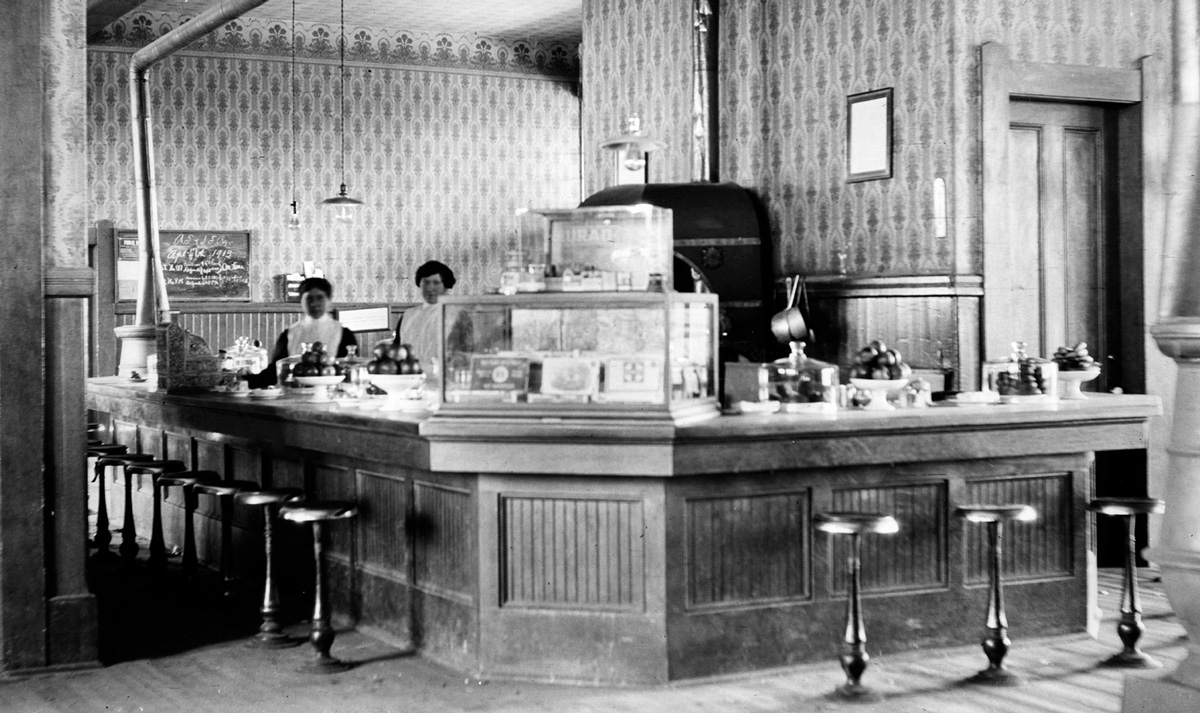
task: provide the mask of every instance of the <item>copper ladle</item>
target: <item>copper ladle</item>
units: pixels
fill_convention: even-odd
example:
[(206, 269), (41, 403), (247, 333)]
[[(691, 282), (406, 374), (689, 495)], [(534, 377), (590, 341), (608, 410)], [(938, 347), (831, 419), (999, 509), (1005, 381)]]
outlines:
[(786, 278), (785, 286), (788, 294), (787, 307), (773, 316), (770, 323), (771, 331), (778, 341), (782, 343), (805, 340), (809, 333), (804, 317), (797, 304), (797, 299), (801, 284), (801, 278), (797, 276)]

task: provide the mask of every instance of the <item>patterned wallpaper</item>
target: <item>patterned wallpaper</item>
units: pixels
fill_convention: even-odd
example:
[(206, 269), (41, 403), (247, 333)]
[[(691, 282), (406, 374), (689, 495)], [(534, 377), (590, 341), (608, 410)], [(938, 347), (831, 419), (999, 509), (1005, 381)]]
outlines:
[[(971, 189), (959, 191), (950, 206), (958, 222), (963, 259), (973, 272), (981, 271), (983, 249), (979, 222), (982, 216), (980, 130), (979, 45), (993, 40), (1007, 47), (1014, 61), (1075, 64), (1103, 67), (1137, 69), (1140, 57), (1154, 55), (1169, 67), (1172, 61), (1172, 0), (1066, 0), (1030, 2), (1019, 0), (956, 0), (953, 10), (956, 28), (954, 55), (955, 88), (952, 96), (956, 118), (955, 152), (958, 157), (954, 183)], [(1173, 96), (1169, 85), (1158, 88), (1161, 96)], [(1170, 85), (1170, 70), (1163, 73), (1164, 84)]]
[(45, 114), (45, 262), (50, 267), (84, 267), (87, 263), (87, 247), (85, 233), (79, 229), (87, 221), (86, 161), (87, 137), (83, 83), (86, 71), (84, 49), (86, 42), (82, 25), (78, 20), (78, 3), (71, 0), (54, 0), (45, 4), (43, 33), (46, 40), (41, 43), (45, 88), (43, 107)]
[[(723, 0), (720, 4), (720, 177), (757, 191), (769, 211), (777, 271), (828, 274), (837, 270), (837, 252), (846, 251), (848, 273), (857, 276), (977, 273), (981, 272), (978, 46), (993, 40), (1010, 45), (1014, 59), (1130, 67), (1145, 53), (1170, 58), (1170, 0), (1070, 0)], [(666, 138), (670, 145), (651, 165), (651, 181), (687, 181), (691, 76), (689, 42), (691, 2), (584, 0), (583, 68), (585, 185), (589, 193), (607, 184), (599, 152), (590, 148), (611, 133), (625, 111), (640, 110), (644, 128)], [(850, 184), (845, 181), (846, 96), (885, 87), (894, 87), (894, 173), (891, 179)], [(949, 236), (939, 239), (932, 232), (933, 179), (945, 178), (951, 215)]]
[[(335, 194), (342, 179), (336, 26), (296, 26), (296, 71), (293, 76), (288, 26), (268, 21), (234, 22), (157, 65), (150, 75), (161, 229), (252, 230), (252, 300), (275, 299), (274, 276), (297, 271), (310, 259), (334, 282), (339, 301), (419, 301), (411, 276), (423, 261), (436, 258), (452, 266), (460, 278), (459, 293), (481, 292), (497, 285), (505, 251), (516, 236), (515, 210), (522, 207), (562, 207), (577, 204), (580, 189), (578, 61), (575, 49), (473, 37), (469, 39), (347, 27), (345, 179), (350, 195), (366, 202), (355, 224), (340, 224), (318, 202)], [(131, 52), (177, 25), (184, 17), (138, 15), (127, 24), (116, 22), (88, 54), (88, 102), (90, 219), (110, 219), (123, 228), (135, 226), (126, 69)], [(286, 228), (294, 191), (303, 226), (295, 233)]]

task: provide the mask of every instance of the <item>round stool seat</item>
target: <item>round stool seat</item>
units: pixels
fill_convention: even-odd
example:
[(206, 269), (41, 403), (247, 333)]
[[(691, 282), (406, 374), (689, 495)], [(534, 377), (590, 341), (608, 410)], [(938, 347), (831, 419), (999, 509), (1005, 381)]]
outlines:
[(1089, 510), (1104, 515), (1127, 516), (1146, 514), (1161, 514), (1165, 512), (1165, 502), (1159, 499), (1145, 498), (1115, 498), (1095, 498), (1089, 502)]
[(117, 454), (105, 455), (98, 458), (96, 466), (103, 467), (119, 466), (121, 467), (135, 463), (146, 462), (152, 462), (154, 457), (148, 454), (134, 453), (127, 453), (123, 454)]
[(175, 460), (152, 460), (137, 462), (129, 465), (127, 469), (130, 472), (136, 474), (149, 474), (159, 476), (169, 473), (187, 471), (187, 466), (183, 461)]
[(120, 444), (98, 443), (89, 445), (86, 452), (88, 457), (97, 457), (107, 455), (119, 455), (127, 453), (127, 447)]
[(171, 486), (194, 486), (202, 482), (220, 480), (220, 475), (214, 471), (208, 470), (198, 470), (196, 471), (183, 471), (165, 474), (159, 477), (159, 484), (164, 487)]
[(268, 488), (259, 490), (238, 492), (235, 496), (235, 502), (242, 505), (258, 505), (256, 506), (284, 503), (303, 497), (303, 491), (296, 488)]
[(878, 513), (846, 512), (833, 511), (816, 514), (814, 520), (816, 528), (823, 532), (834, 534), (890, 534), (898, 532), (899, 528), (896, 520), (891, 516)]
[(219, 480), (215, 481), (207, 481), (199, 482), (194, 485), (194, 492), (204, 494), (223, 496), (232, 496), (244, 491), (251, 491), (258, 490), (259, 486), (256, 482), (245, 480)]
[(87, 438), (87, 444), (89, 447), (103, 445), (104, 442), (100, 439), (92, 438)]
[(1020, 504), (1004, 505), (978, 504), (971, 504), (956, 507), (956, 515), (971, 522), (980, 523), (988, 523), (1012, 520), (1025, 522), (1037, 520), (1037, 512), (1032, 506)]
[(314, 502), (305, 502), (287, 503), (280, 510), (280, 518), (299, 523), (331, 521), (354, 517), (357, 513), (356, 503), (347, 501), (318, 501)]

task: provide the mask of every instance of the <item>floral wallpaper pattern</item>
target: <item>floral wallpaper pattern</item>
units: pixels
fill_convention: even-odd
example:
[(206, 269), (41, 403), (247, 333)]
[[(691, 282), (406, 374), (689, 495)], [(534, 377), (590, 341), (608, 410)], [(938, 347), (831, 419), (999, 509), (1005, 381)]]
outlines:
[[(273, 23), (244, 25), (234, 22), (158, 64), (151, 72), (151, 95), (160, 228), (169, 229), (251, 230), (251, 299), (258, 301), (278, 300), (276, 276), (299, 271), (304, 261), (312, 261), (334, 282), (338, 301), (383, 302), (420, 301), (411, 277), (421, 262), (439, 258), (459, 275), (458, 293), (482, 292), (497, 285), (505, 251), (515, 238), (517, 208), (575, 206), (580, 192), (578, 61), (574, 49), (475, 38), (471, 41), (347, 27), (344, 134), (337, 55), (338, 27), (297, 26), (295, 73), (286, 27)], [(115, 23), (87, 55), (90, 219), (110, 219), (119, 227), (135, 226), (130, 139), (127, 67), (131, 51), (176, 26), (181, 18), (136, 16), (127, 26)], [(336, 194), (343, 177), (350, 195), (365, 202), (354, 224), (338, 223), (319, 201)], [(302, 224), (296, 232), (286, 228), (294, 195)]]
[(79, 228), (86, 223), (87, 210), (86, 169), (87, 130), (84, 116), (86, 95), (82, 86), (86, 69), (83, 48), (86, 44), (77, 1), (53, 0), (45, 4), (45, 36), (53, 39), (42, 42), (42, 62), (45, 91), (43, 103), (46, 130), (45, 185), (45, 258), (47, 265), (59, 267), (85, 267), (87, 259), (86, 235)]
[[(973, 274), (982, 272), (978, 60), (980, 43), (996, 41), (1010, 46), (1014, 59), (1133, 68), (1143, 54), (1170, 58), (1170, 0), (1131, 3), (1121, 0), (840, 0), (723, 0), (720, 4), (719, 97), (720, 177), (756, 191), (769, 213), (777, 273), (830, 274), (839, 268), (838, 252), (845, 251), (847, 273), (855, 276)], [(669, 147), (651, 160), (651, 181), (689, 181), (691, 2), (584, 0), (583, 85), (585, 110), (583, 122), (585, 184), (590, 192), (608, 184), (599, 152), (589, 148), (613, 133), (625, 112), (639, 111), (645, 129), (667, 139)], [(847, 184), (845, 162), (846, 96), (887, 87), (894, 87), (893, 178)], [(933, 180), (944, 177), (952, 213), (948, 237), (935, 238), (932, 229)]]

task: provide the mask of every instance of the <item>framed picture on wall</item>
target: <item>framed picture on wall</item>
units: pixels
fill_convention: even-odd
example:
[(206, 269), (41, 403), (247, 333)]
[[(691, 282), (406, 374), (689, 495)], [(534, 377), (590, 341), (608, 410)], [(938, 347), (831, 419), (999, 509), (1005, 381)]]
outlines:
[(893, 130), (893, 88), (887, 88), (848, 96), (847, 102), (847, 181), (852, 182), (892, 178)]

